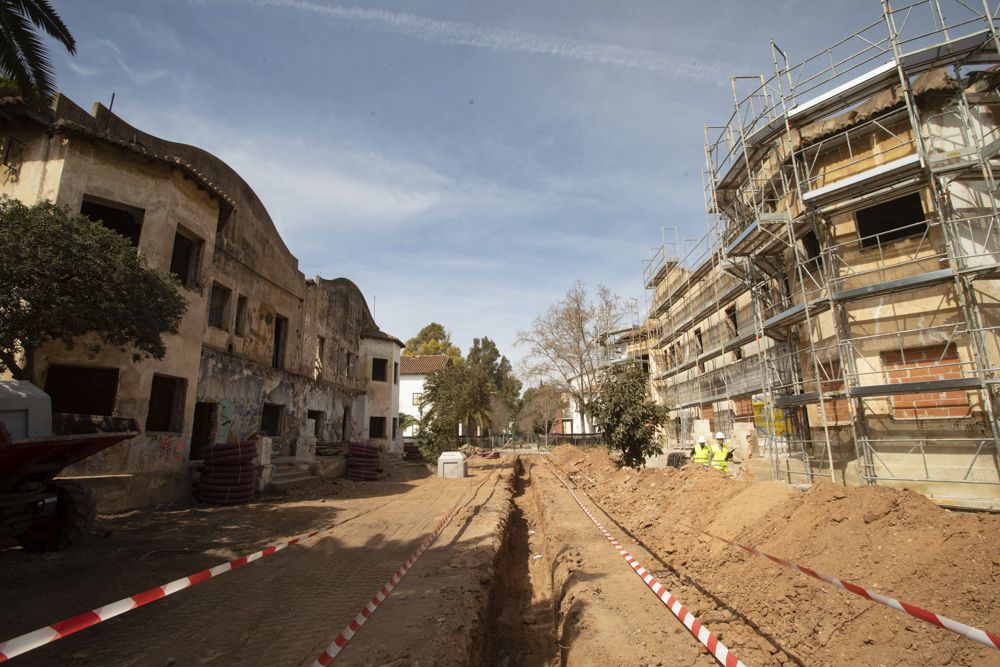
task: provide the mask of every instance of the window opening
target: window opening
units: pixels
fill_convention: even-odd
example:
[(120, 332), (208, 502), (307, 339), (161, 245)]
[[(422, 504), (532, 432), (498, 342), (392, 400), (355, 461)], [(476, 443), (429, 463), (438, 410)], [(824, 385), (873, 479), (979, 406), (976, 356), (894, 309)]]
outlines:
[(171, 258), (170, 273), (176, 276), (183, 286), (190, 287), (197, 282), (197, 261), (201, 243), (195, 239), (178, 230), (175, 235)]
[(213, 283), (210, 298), (208, 320), (208, 324), (213, 327), (224, 330), (228, 330), (228, 324), (226, 316), (228, 310), (228, 306), (231, 294), (231, 290), (217, 283)]
[(287, 318), (279, 315), (275, 315), (273, 326), (274, 328), (272, 358), (272, 367), (278, 369), (284, 368), (284, 360), (287, 334), (288, 324)]
[(245, 335), (245, 323), (246, 317), (247, 297), (243, 295), (238, 296), (236, 307), (234, 331), (237, 336), (241, 336)]
[(85, 197), (81, 206), (80, 213), (127, 238), (133, 247), (138, 247), (144, 215), (143, 209), (114, 205), (110, 202), (100, 201), (90, 197)]
[(52, 411), (58, 413), (111, 416), (114, 412), (119, 382), (119, 370), (115, 368), (85, 367), (58, 365), (50, 365), (46, 375), (45, 391), (50, 396)]
[(372, 374), (371, 379), (374, 381), (379, 381), (383, 382), (387, 381), (387, 368), (388, 360), (383, 358), (372, 358)]
[(183, 417), (186, 380), (162, 375), (154, 375), (152, 381), (146, 423), (146, 431), (180, 433), (183, 429)]
[(925, 215), (919, 194), (915, 193), (857, 211), (855, 215), (861, 248), (874, 247), (887, 242), (925, 233), (927, 229)]

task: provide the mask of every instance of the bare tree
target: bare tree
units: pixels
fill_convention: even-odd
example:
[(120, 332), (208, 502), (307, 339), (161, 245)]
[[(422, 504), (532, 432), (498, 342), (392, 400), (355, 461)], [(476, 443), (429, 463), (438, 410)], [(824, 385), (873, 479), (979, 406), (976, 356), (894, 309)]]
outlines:
[(596, 294), (591, 300), (583, 283), (577, 281), (567, 292), (561, 301), (549, 307), (545, 313), (536, 317), (529, 329), (518, 331), (515, 345), (528, 347), (523, 363), (525, 375), (552, 386), (573, 398), (586, 424), (590, 423), (593, 402), (599, 389), (602, 355), (601, 334), (618, 328), (625, 316), (624, 301), (604, 286), (598, 286)]

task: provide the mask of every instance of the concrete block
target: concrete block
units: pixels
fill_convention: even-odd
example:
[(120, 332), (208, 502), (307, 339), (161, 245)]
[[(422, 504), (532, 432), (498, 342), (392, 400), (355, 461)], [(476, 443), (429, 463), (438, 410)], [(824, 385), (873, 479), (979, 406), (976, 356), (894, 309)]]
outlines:
[(346, 456), (329, 456), (327, 457), (318, 458), (313, 465), (314, 473), (322, 478), (337, 478), (342, 476), (346, 471)]
[(438, 466), (438, 477), (447, 478), (465, 478), (467, 471), (466, 460), (463, 453), (456, 451), (445, 452), (440, 455), (437, 462)]
[(316, 457), (316, 439), (314, 435), (303, 435), (298, 438), (296, 442), (295, 453), (295, 458), (297, 462), (307, 463), (312, 463)]

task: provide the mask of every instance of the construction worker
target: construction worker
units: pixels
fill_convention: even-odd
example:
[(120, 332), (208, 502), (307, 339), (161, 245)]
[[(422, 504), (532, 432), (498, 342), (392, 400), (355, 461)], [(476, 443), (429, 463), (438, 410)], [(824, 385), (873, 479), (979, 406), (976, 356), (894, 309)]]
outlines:
[(693, 462), (707, 468), (709, 464), (710, 447), (706, 442), (705, 435), (700, 435), (693, 447), (693, 454), (692, 458)]
[(712, 446), (711, 467), (724, 473), (728, 473), (728, 460), (732, 458), (732, 453), (726, 445), (724, 434), (720, 431), (715, 434), (715, 441)]

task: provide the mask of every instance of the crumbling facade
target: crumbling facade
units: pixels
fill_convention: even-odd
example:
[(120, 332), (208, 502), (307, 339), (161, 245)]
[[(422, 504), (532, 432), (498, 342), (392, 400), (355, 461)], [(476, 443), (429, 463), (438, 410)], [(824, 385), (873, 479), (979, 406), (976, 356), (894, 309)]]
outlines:
[(128, 237), (152, 266), (175, 275), (189, 306), (177, 334), (165, 337), (165, 358), (133, 363), (129, 353), (106, 348), (91, 358), (78, 346), (71, 351), (55, 343), (35, 352), (34, 381), (52, 396), (54, 411), (134, 417), (145, 428), (141, 436), (81, 462), (66, 472), (101, 488), (101, 507), (107, 510), (178, 501), (190, 494), (191, 474), (206, 447), (232, 436), (270, 435), (274, 456), (288, 456), (307, 463), (314, 459), (316, 443), (374, 438), (388, 449), (402, 449), (394, 426), (398, 417), (398, 384), (392, 383), (402, 343), (378, 328), (358, 287), (348, 280), (305, 279), (258, 197), (241, 177), (218, 158), (198, 148), (162, 140), (130, 126), (98, 103), (90, 115), (62, 96), (55, 97), (49, 113), (31, 111), (14, 101), (0, 107), (4, 164), (1, 191), (29, 204), (46, 199), (80, 212)]
[(710, 231), (694, 246), (666, 240), (646, 264), (653, 385), (659, 399), (674, 408), (668, 443), (686, 449), (696, 427), (723, 431), (735, 441), (748, 471), (806, 485), (821, 477), (851, 484), (886, 484), (915, 489), (944, 504), (972, 507), (1000, 507), (1000, 427), (997, 420), (1000, 294), (1000, 249), (997, 186), (1000, 149), (1000, 36), (990, 14), (962, 3), (927, 0), (894, 11), (884, 2), (882, 18), (804, 62), (794, 63), (774, 44), (774, 76), (733, 77), (734, 112), (722, 126), (706, 127), (706, 200)]

